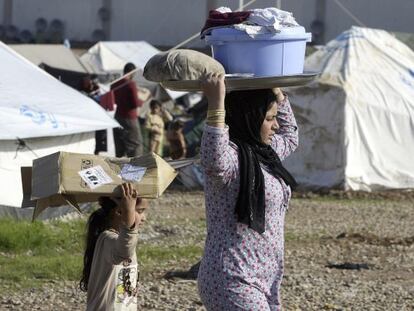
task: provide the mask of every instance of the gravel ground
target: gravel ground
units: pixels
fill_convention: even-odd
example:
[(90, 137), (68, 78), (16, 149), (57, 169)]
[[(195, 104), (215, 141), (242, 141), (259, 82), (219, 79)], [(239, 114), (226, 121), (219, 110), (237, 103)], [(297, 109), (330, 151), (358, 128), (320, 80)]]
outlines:
[[(292, 201), (286, 218), (286, 270), (282, 288), (282, 298), (285, 310), (399, 310), (414, 310), (414, 197), (411, 193), (387, 194), (350, 194), (339, 192), (333, 192), (320, 195), (310, 193), (298, 195)], [(153, 202), (149, 216), (141, 236), (142, 242), (165, 246), (194, 244), (202, 246), (205, 229), (203, 224), (204, 216), (203, 192), (167, 192), (160, 200)], [(173, 258), (162, 264), (154, 263), (153, 268), (143, 274), (140, 304), (140, 310), (204, 310), (197, 293), (196, 281), (177, 278), (165, 279), (164, 275), (169, 271), (188, 270), (197, 260)], [(49, 282), (41, 288), (33, 289), (23, 289), (12, 294), (5, 294), (0, 290), (0, 310), (85, 310), (85, 295), (78, 291), (74, 282)]]

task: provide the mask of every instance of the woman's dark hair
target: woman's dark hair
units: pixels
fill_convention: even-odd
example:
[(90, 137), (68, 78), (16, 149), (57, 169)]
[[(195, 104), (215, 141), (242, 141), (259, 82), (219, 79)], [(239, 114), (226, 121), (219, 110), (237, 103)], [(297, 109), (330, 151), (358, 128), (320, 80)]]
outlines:
[(267, 111), (271, 108), (272, 104), (277, 100), (276, 96), (271, 89), (261, 89), (257, 90), (248, 90), (234, 91), (227, 94), (225, 98), (226, 114), (226, 122), (229, 126), (230, 139), (237, 139), (251, 143), (256, 143), (260, 144), (260, 128), (266, 116)]
[(280, 158), (272, 147), (262, 141), (260, 133), (267, 112), (277, 100), (276, 96), (272, 90), (268, 89), (262, 90), (247, 90), (231, 92), (225, 96), (226, 114), (226, 123), (229, 127), (229, 132), (230, 140), (237, 145), (238, 149), (240, 185), (237, 199), (235, 209), (238, 221), (247, 225), (253, 230), (261, 234), (265, 231), (265, 181), (262, 169), (262, 164), (267, 172), (277, 178), (282, 178), (287, 184), (293, 187), (297, 184), (294, 179), (281, 163)]
[(111, 223), (110, 218), (111, 212), (117, 205), (113, 200), (108, 197), (101, 197), (99, 200), (100, 208), (92, 213), (89, 218), (87, 223), (86, 246), (83, 261), (84, 265), (81, 279), (79, 284), (82, 291), (87, 291), (91, 267), (96, 243), (99, 236), (102, 232), (110, 228)]

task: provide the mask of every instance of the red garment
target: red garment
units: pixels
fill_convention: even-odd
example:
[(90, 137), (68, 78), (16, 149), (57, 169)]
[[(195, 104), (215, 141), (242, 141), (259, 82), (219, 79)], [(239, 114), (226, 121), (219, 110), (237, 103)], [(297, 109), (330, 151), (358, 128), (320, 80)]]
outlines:
[(111, 85), (111, 89), (114, 93), (115, 102), (117, 106), (115, 115), (127, 119), (136, 119), (138, 116), (136, 108), (141, 107), (143, 103), (138, 97), (137, 92), (138, 90), (134, 81), (127, 79), (123, 79)]
[(232, 12), (226, 13), (219, 13), (221, 12), (214, 10), (209, 11), (209, 16), (204, 26), (201, 31), (202, 36), (203, 32), (208, 29), (214, 27), (225, 26), (230, 25), (239, 24), (245, 21), (250, 17), (251, 11)]
[(114, 109), (115, 104), (114, 91), (109, 91), (101, 96), (99, 100), (99, 105), (107, 111), (113, 111)]

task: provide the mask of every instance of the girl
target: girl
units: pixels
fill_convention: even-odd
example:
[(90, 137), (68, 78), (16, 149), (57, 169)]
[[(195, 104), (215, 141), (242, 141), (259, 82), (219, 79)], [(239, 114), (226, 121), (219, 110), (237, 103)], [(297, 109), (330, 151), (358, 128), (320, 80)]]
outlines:
[(208, 100), (207, 124), (203, 133), (201, 149), (201, 162), (205, 171), (205, 192), (207, 223), (207, 235), (204, 253), (198, 276), (199, 293), (207, 310), (246, 310), (277, 311), (281, 310), (279, 291), (283, 275), (284, 233), (284, 219), (291, 193), (291, 188), (296, 185), (295, 180), (281, 164), (281, 160), (290, 154), (298, 145), (298, 135), (296, 123), (288, 100), (279, 89), (235, 91), (226, 94), (223, 76), (211, 74), (202, 83), (204, 93)]
[(149, 132), (149, 139), (150, 151), (161, 155), (162, 142), (164, 134), (164, 123), (163, 119), (161, 115), (162, 109), (161, 111), (162, 106), (161, 103), (156, 100), (152, 100), (150, 103), (150, 110), (147, 115), (145, 124), (146, 128)]
[(147, 201), (138, 197), (137, 192), (131, 183), (123, 183), (121, 187), (121, 198), (100, 197), (101, 208), (92, 213), (88, 220), (87, 226), (86, 247), (84, 258), (84, 265), (80, 287), (82, 291), (87, 291), (87, 310), (101, 311), (137, 310), (137, 287), (139, 279), (139, 275), (135, 249), (138, 237), (138, 226), (145, 221), (145, 211), (148, 205)]

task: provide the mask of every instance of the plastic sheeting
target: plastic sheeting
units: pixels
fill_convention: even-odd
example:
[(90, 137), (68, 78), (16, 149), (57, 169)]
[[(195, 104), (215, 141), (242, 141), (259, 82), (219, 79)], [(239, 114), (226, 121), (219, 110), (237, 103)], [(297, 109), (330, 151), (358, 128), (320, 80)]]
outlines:
[(315, 84), (290, 90), (292, 105), (299, 124), (300, 144), (295, 153), (286, 160), (286, 165), (294, 175), (302, 186), (308, 188), (335, 187), (352, 190), (368, 191), (390, 189), (407, 189), (414, 188), (414, 163), (411, 158), (414, 153), (414, 52), (401, 42), (385, 31), (358, 27), (353, 27), (307, 58), (305, 66), (305, 70), (320, 71), (321, 75)]
[(34, 65), (0, 42), (0, 59), (1, 63), (0, 80), (0, 139), (5, 140), (9, 139), (51, 136), (57, 136), (99, 130), (118, 126), (117, 122), (108, 116), (104, 110), (92, 100), (62, 83)]

